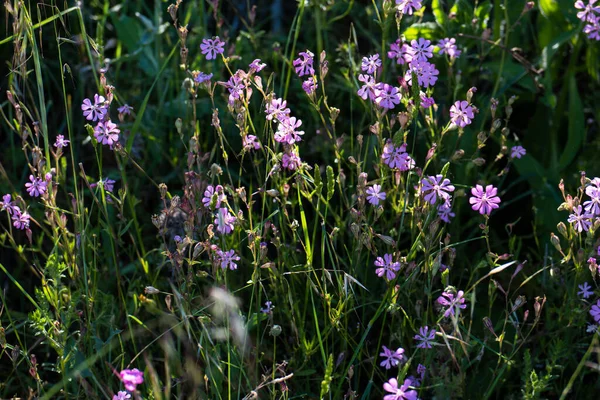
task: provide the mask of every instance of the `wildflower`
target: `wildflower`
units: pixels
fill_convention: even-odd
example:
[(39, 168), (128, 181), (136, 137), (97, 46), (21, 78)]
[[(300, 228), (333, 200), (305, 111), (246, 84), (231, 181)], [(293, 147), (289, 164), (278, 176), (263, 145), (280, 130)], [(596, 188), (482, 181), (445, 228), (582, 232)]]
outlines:
[(229, 212), (227, 208), (219, 208), (217, 215), (214, 222), (217, 226), (217, 231), (222, 234), (230, 234), (234, 229), (233, 223), (236, 221), (236, 218)]
[(525, 155), (526, 153), (526, 149), (521, 146), (513, 146), (511, 149), (511, 153), (510, 157), (514, 159), (515, 158), (519, 159)]
[(102, 144), (108, 145), (112, 148), (113, 145), (118, 142), (120, 130), (117, 127), (117, 125), (109, 120), (105, 121), (102, 121), (98, 123), (94, 130), (94, 135), (97, 141)]
[(54, 143), (54, 147), (59, 148), (63, 148), (67, 147), (68, 143), (70, 143), (70, 141), (65, 139), (63, 135), (57, 135), (55, 145)]
[(393, 351), (389, 349), (385, 346), (382, 346), (382, 351), (379, 355), (385, 359), (380, 363), (380, 366), (384, 367), (389, 370), (393, 367), (398, 366), (403, 359), (405, 350), (402, 348), (398, 348), (397, 350)]
[(202, 84), (202, 83), (210, 81), (212, 79), (213, 75), (212, 73), (207, 74), (203, 72), (199, 72), (196, 74), (194, 74), (194, 82), (196, 82), (198, 84)]
[(363, 57), (362, 60), (361, 65), (361, 69), (363, 72), (367, 72), (369, 74), (374, 74), (377, 70), (379, 68), (382, 66), (382, 62), (378, 53), (373, 55), (368, 56), (370, 57)]
[(422, 7), (422, 0), (396, 0), (396, 3), (401, 13), (404, 14), (412, 15), (414, 11), (419, 11)]
[(106, 100), (102, 95), (94, 94), (94, 101), (93, 105), (88, 98), (84, 99), (81, 108), (83, 111), (83, 116), (89, 121), (103, 120), (108, 111), (108, 107), (106, 105)]
[(272, 303), (271, 301), (266, 301), (265, 304), (265, 308), (262, 308), (259, 310), (263, 313), (268, 314), (272, 313), (273, 308)]
[(576, 9), (582, 10), (577, 13), (577, 17), (582, 21), (587, 22), (593, 22), (593, 18), (596, 13), (600, 13), (600, 6), (593, 6), (598, 0), (588, 0), (588, 4), (586, 4), (581, 0), (577, 0), (574, 5)]
[(438, 298), (436, 302), (444, 307), (447, 307), (443, 315), (445, 318), (451, 315), (453, 316), (458, 315), (459, 310), (466, 308), (464, 293), (461, 289), (456, 295), (450, 292), (444, 292)]
[(443, 221), (447, 223), (450, 223), (450, 219), (454, 217), (455, 213), (452, 212), (451, 208), (452, 206), (450, 201), (446, 201), (437, 208), (438, 213), (438, 217)]
[(254, 135), (249, 134), (243, 137), (243, 145), (245, 150), (250, 151), (254, 149), (254, 150), (258, 150), (262, 147), (258, 139), (255, 135)]
[(295, 72), (301, 77), (305, 75), (314, 75), (315, 71), (313, 67), (314, 54), (308, 50), (304, 52), (300, 52), (299, 57), (293, 61), (293, 65), (295, 68)]
[(435, 101), (433, 97), (428, 97), (423, 93), (421, 92), (420, 96), (421, 100), (421, 107), (423, 107), (425, 109), (432, 107), (434, 104), (435, 106)]
[(377, 257), (374, 263), (376, 267), (381, 267), (376, 269), (376, 273), (379, 277), (383, 277), (385, 274), (385, 278), (389, 281), (396, 277), (396, 273), (400, 268), (400, 262), (394, 262), (391, 254), (384, 254), (383, 258), (381, 257)]
[(313, 77), (310, 77), (302, 83), (302, 89), (309, 95), (310, 95), (314, 94), (318, 87), (318, 85)]
[(211, 39), (203, 39), (200, 46), (201, 54), (206, 55), (206, 60), (216, 59), (217, 54), (223, 54), (224, 50), (225, 42), (221, 40), (217, 35)]
[(124, 391), (120, 391), (115, 395), (113, 396), (112, 400), (126, 400), (131, 398), (131, 396), (128, 392)]
[(132, 369), (126, 369), (121, 371), (120, 374), (121, 381), (123, 382), (125, 387), (128, 391), (132, 392), (136, 390), (136, 386), (144, 382), (143, 373), (136, 368)]
[(410, 46), (407, 44), (402, 44), (399, 38), (395, 43), (390, 44), (390, 49), (388, 52), (388, 57), (391, 59), (396, 59), (396, 63), (401, 65), (406, 63), (410, 63), (412, 60), (412, 55)]
[(599, 41), (600, 41), (600, 16), (590, 16), (591, 21), (586, 25), (584, 26), (583, 31), (586, 35), (587, 34), (589, 39), (593, 39)]
[(589, 312), (590, 314), (594, 319), (596, 323), (600, 323), (600, 299), (598, 299), (597, 302), (597, 304), (592, 306)]
[(450, 109), (451, 122), (459, 127), (463, 128), (471, 123), (474, 117), (473, 108), (467, 101), (456, 101)]
[(222, 269), (226, 269), (228, 268), (231, 270), (236, 270), (238, 266), (235, 262), (240, 260), (240, 257), (236, 255), (234, 249), (225, 252), (221, 250), (217, 250), (217, 254), (218, 260)]
[[(204, 192), (204, 196), (202, 200), (203, 205), (208, 209), (210, 205), (213, 198), (215, 196), (215, 208), (221, 208), (221, 203), (226, 201), (226, 196), (223, 192), (223, 188), (220, 184), (215, 187), (211, 185), (208, 185)], [(214, 196), (215, 192), (218, 195)]]
[(266, 104), (266, 115), (267, 113), (266, 119), (270, 121), (274, 118), (280, 122), (288, 118), (289, 114), (290, 114), (290, 110), (287, 106), (287, 102), (281, 98), (277, 98)]
[(493, 209), (499, 208), (500, 199), (497, 195), (497, 189), (492, 185), (487, 185), (484, 190), (481, 185), (477, 185), (471, 189), (472, 196), (469, 200), (470, 204), (472, 204), (472, 210), (477, 211), (482, 215), (490, 215)]
[(235, 100), (240, 99), (243, 95), (243, 91), (245, 88), (244, 80), (241, 76), (240, 69), (234, 74), (230, 78), (224, 85), (228, 90), (230, 94), (229, 97), (229, 104), (233, 104)]
[(280, 122), (274, 136), (275, 141), (282, 143), (286, 143), (292, 145), (297, 142), (301, 141), (301, 135), (304, 135), (304, 131), (297, 131), (296, 129), (302, 125), (302, 121), (294, 117), (290, 117)]
[(380, 205), (379, 204), (379, 202), (385, 200), (386, 198), (386, 193), (381, 191), (381, 185), (375, 184), (374, 185), (370, 187), (366, 190), (368, 202), (374, 206)]
[(402, 144), (399, 148), (394, 146), (391, 141), (388, 141), (384, 147), (382, 156), (383, 162), (391, 168), (398, 168), (402, 171), (406, 171), (413, 168), (415, 163), (413, 159), (406, 152), (406, 143)]
[(118, 109), (119, 114), (124, 115), (130, 115), (132, 110), (133, 110), (133, 107), (129, 106), (128, 104), (124, 104), (124, 105), (118, 108), (117, 111)]
[(593, 291), (589, 289), (593, 288), (587, 283), (589, 282), (584, 282), (584, 284), (578, 285), (578, 287), (580, 290), (577, 294), (585, 299), (593, 295)]
[(415, 340), (419, 341), (417, 348), (430, 349), (432, 348), (432, 343), (435, 339), (436, 331), (435, 329), (431, 329), (427, 326), (419, 328), (419, 334), (415, 335), (414, 338)]
[(573, 209), (573, 213), (568, 216), (568, 222), (573, 224), (576, 231), (580, 233), (583, 231), (588, 231), (592, 223), (590, 218), (593, 218), (593, 215), (582, 211), (582, 207), (583, 206), (579, 205)]
[(433, 57), (433, 45), (431, 45), (431, 41), (421, 38), (417, 40), (412, 40), (409, 52), (410, 51), (412, 55), (412, 60), (423, 61), (428, 61), (428, 59)]
[(418, 84), (423, 87), (429, 87), (434, 85), (437, 81), (439, 73), (434, 64), (424, 61), (415, 60), (411, 62), (404, 78), (411, 87), (413, 84), (412, 80), (413, 72), (417, 77)]
[(388, 382), (384, 383), (383, 387), (386, 392), (391, 393), (384, 396), (382, 400), (417, 400), (417, 393), (415, 390), (411, 390), (409, 387), (412, 383), (410, 379), (405, 379), (403, 384), (399, 388), (397, 378), (391, 378)]
[(41, 179), (37, 178), (32, 175), (31, 174), (29, 178), (31, 182), (25, 184), (26, 189), (30, 196), (34, 197), (38, 197), (44, 194), (47, 190), (47, 183)]
[(418, 364), (417, 370), (417, 374), (419, 374), (421, 379), (423, 379), (426, 372), (426, 367), (424, 365), (420, 364)]
[(461, 51), (457, 49), (456, 43), (456, 39), (454, 38), (444, 38), (438, 43), (438, 47), (440, 47), (439, 55), (440, 54), (446, 54), (451, 58), (457, 58), (461, 55)]
[(377, 96), (376, 97), (376, 92), (380, 84), (376, 82), (374, 77), (366, 74), (360, 74), (358, 78), (359, 81), (365, 83), (357, 92), (360, 97), (364, 100), (368, 97), (371, 101), (375, 101)]
[(284, 153), (282, 157), (282, 163), (283, 167), (289, 170), (294, 170), (298, 169), (301, 165), (301, 160), (299, 156), (295, 150), (292, 150), (288, 153)]
[(588, 186), (585, 191), (590, 198), (590, 200), (588, 200), (583, 203), (585, 208), (586, 213), (594, 215), (600, 215), (600, 189), (592, 186)]
[(376, 98), (375, 99), (375, 103), (379, 106), (386, 109), (393, 109), (396, 105), (400, 103), (401, 96), (398, 88), (392, 86), (387, 84), (381, 84), (375, 91)]
[(0, 211), (7, 211), (9, 215), (12, 215), (16, 207), (12, 201), (11, 202), (12, 198), (10, 194), (7, 194), (2, 197), (3, 200), (4, 201), (0, 202), (0, 206), (2, 207)]
[(586, 330), (587, 333), (596, 333), (594, 332), (598, 331), (598, 325), (594, 324), (588, 324)]
[(13, 226), (18, 229), (23, 230), (29, 229), (30, 221), (30, 215), (26, 211), (22, 212), (18, 206), (13, 206), (13, 212), (11, 218), (13, 221)]
[(261, 71), (266, 67), (266, 63), (261, 63), (261, 61), (260, 59), (256, 59), (251, 63), (249, 65), (249, 73), (257, 73)]
[(439, 174), (435, 176), (429, 176), (426, 178), (422, 179), (421, 183), (423, 186), (422, 190), (425, 194), (424, 198), (429, 204), (434, 205), (437, 201), (438, 197), (446, 202), (450, 197), (450, 192), (454, 192), (455, 188), (451, 183), (449, 179), (443, 177), (443, 176)]

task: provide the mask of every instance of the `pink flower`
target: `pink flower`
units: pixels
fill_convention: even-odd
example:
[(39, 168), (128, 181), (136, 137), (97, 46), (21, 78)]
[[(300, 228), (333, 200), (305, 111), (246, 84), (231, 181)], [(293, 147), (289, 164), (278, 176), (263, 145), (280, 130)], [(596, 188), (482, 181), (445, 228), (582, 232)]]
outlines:
[(245, 150), (248, 151), (254, 150), (258, 150), (262, 147), (258, 139), (255, 135), (254, 135), (249, 134), (243, 137), (243, 145)]
[(11, 201), (12, 199), (11, 194), (7, 194), (3, 196), (2, 200), (4, 201), (0, 202), (0, 206), (2, 207), (0, 211), (7, 211), (9, 215), (13, 214), (15, 208), (19, 208)]
[(214, 196), (215, 200), (215, 208), (221, 208), (221, 203), (226, 201), (226, 196), (223, 192), (223, 186), (219, 185), (215, 187), (211, 185), (208, 185), (204, 192), (204, 196), (202, 200), (203, 205), (208, 209)]
[(372, 101), (376, 101), (376, 92), (380, 84), (376, 82), (374, 77), (366, 74), (360, 74), (358, 78), (359, 81), (365, 84), (357, 91), (358, 95), (364, 100), (368, 98)]
[(585, 201), (583, 204), (585, 208), (586, 213), (594, 215), (600, 215), (600, 189), (591, 185), (586, 187), (585, 192), (590, 198), (590, 200)]
[(117, 127), (117, 125), (109, 120), (105, 121), (102, 121), (98, 123), (94, 130), (94, 136), (98, 142), (104, 145), (108, 145), (112, 148), (113, 145), (118, 142), (120, 130)]
[(381, 191), (381, 185), (375, 184), (374, 185), (370, 187), (366, 190), (368, 202), (374, 206), (380, 205), (379, 204), (379, 202), (385, 200), (386, 198), (386, 193)]
[(41, 179), (37, 178), (32, 175), (31, 174), (29, 178), (31, 182), (25, 184), (26, 189), (30, 196), (34, 197), (38, 197), (46, 193), (47, 189), (47, 183)]
[(312, 76), (305, 80), (302, 84), (302, 89), (309, 95), (310, 95), (314, 94), (318, 87), (318, 85), (313, 77)]
[(413, 159), (406, 152), (406, 145), (405, 143), (398, 147), (394, 146), (391, 141), (388, 141), (384, 147), (382, 156), (383, 162), (391, 168), (398, 168), (402, 171), (406, 171), (412, 169), (415, 164)]
[(267, 115), (266, 118), (268, 121), (273, 120), (274, 117), (278, 121), (282, 121), (288, 118), (289, 114), (290, 114), (290, 110), (287, 106), (287, 102), (281, 98), (277, 98), (266, 104), (266, 109), (265, 111)]
[(404, 383), (399, 387), (398, 382), (396, 378), (391, 378), (388, 382), (384, 383), (383, 387), (386, 392), (391, 393), (384, 396), (382, 400), (417, 400), (417, 392), (409, 388), (412, 383), (410, 379), (405, 379)]
[(385, 359), (380, 363), (380, 366), (384, 367), (388, 370), (399, 365), (404, 358), (404, 354), (405, 350), (403, 348), (399, 348), (394, 351), (392, 351), (385, 346), (382, 346), (382, 351), (379, 355)]
[(420, 96), (421, 100), (421, 107), (425, 108), (426, 109), (432, 107), (434, 104), (435, 106), (435, 101), (433, 97), (428, 97), (424, 94), (426, 93), (421, 92)]
[(257, 73), (263, 70), (266, 66), (266, 64), (265, 63), (261, 63), (261, 60), (260, 59), (256, 59), (250, 64), (249, 65), (249, 73)]
[(379, 277), (383, 277), (385, 274), (385, 278), (389, 281), (396, 277), (396, 273), (400, 268), (400, 262), (394, 262), (391, 254), (384, 254), (383, 258), (378, 256), (374, 264), (378, 267), (375, 272)]
[(450, 197), (450, 192), (454, 192), (455, 188), (451, 183), (449, 179), (443, 177), (443, 176), (439, 174), (435, 176), (429, 176), (421, 181), (421, 183), (423, 186), (422, 191), (425, 195), (424, 196), (425, 201), (432, 205), (436, 203), (438, 198), (442, 199), (445, 203)]
[(481, 185), (477, 185), (471, 189), (472, 196), (469, 200), (470, 204), (472, 204), (472, 209), (475, 211), (479, 211), (480, 214), (485, 215), (490, 215), (493, 209), (499, 208), (500, 199), (497, 195), (497, 189), (492, 185), (486, 185), (485, 191)]
[(13, 221), (13, 226), (18, 229), (23, 230), (29, 229), (30, 221), (30, 216), (26, 211), (22, 212), (18, 206), (14, 206), (13, 209), (13, 213), (11, 217)]
[(228, 268), (231, 270), (236, 270), (238, 266), (235, 262), (240, 260), (240, 257), (236, 255), (234, 249), (224, 252), (221, 250), (217, 250), (217, 258), (220, 265), (223, 270)]
[(313, 67), (314, 54), (308, 50), (299, 53), (299, 58), (293, 61), (293, 65), (295, 68), (295, 72), (301, 77), (305, 75), (314, 75), (315, 71)]
[(600, 323), (600, 299), (598, 299), (597, 304), (592, 306), (589, 312), (592, 317), (594, 318), (595, 322)]
[(396, 3), (401, 13), (404, 14), (412, 15), (414, 11), (419, 11), (422, 7), (422, 0), (396, 0)]
[(54, 147), (59, 148), (63, 148), (67, 147), (68, 143), (70, 143), (70, 141), (65, 139), (63, 135), (57, 135), (55, 145), (54, 143)]
[(526, 153), (526, 149), (521, 146), (513, 146), (511, 149), (511, 153), (510, 157), (519, 159), (525, 155)]
[(396, 105), (400, 103), (401, 95), (398, 88), (384, 83), (379, 86), (375, 91), (376, 98), (375, 99), (375, 103), (379, 106), (386, 109), (393, 109)]
[(457, 49), (456, 43), (456, 39), (454, 38), (446, 38), (439, 41), (438, 46), (440, 49), (439, 54), (442, 55), (442, 54), (446, 54), (452, 58), (457, 58), (461, 55), (461, 51)]
[(136, 390), (136, 386), (144, 382), (143, 373), (136, 368), (132, 369), (125, 369), (120, 372), (120, 377), (125, 387), (128, 391), (132, 392)]
[(396, 59), (396, 63), (401, 65), (407, 63), (411, 63), (412, 59), (411, 47), (407, 44), (401, 44), (400, 38), (394, 43), (390, 44), (390, 49), (388, 52), (388, 57), (391, 59)]
[(379, 54), (375, 54), (368, 57), (363, 57), (362, 60), (361, 65), (361, 69), (363, 72), (367, 72), (369, 74), (373, 74), (382, 66), (382, 62), (380, 58)]
[(227, 208), (219, 208), (217, 215), (214, 221), (217, 227), (217, 231), (222, 234), (230, 234), (235, 229), (233, 224), (236, 220), (235, 216), (230, 213)]
[(445, 307), (444, 317), (446, 318), (451, 315), (453, 316), (458, 315), (459, 309), (465, 309), (467, 305), (465, 303), (464, 293), (461, 289), (456, 295), (450, 292), (443, 292), (441, 296), (437, 298), (437, 303)]
[(283, 154), (282, 159), (282, 166), (287, 169), (290, 170), (294, 170), (298, 169), (301, 165), (301, 160), (299, 156), (295, 150), (291, 150), (289, 153), (287, 152)]
[(102, 96), (95, 94), (94, 97), (94, 103), (92, 104), (90, 100), (86, 98), (81, 106), (82, 111), (85, 118), (90, 121), (103, 120), (108, 111), (108, 108), (106, 104), (106, 99)]
[(451, 122), (460, 127), (463, 128), (471, 123), (474, 116), (473, 109), (467, 101), (456, 101), (450, 109)]
[(412, 40), (411, 45), (409, 51), (412, 56), (412, 60), (423, 61), (427, 62), (429, 58), (433, 58), (433, 45), (431, 45), (431, 41), (421, 38), (417, 40)]
[(125, 391), (120, 391), (115, 395), (113, 396), (112, 400), (126, 400), (131, 398), (131, 395)]
[(588, 20), (590, 20), (588, 24), (584, 26), (583, 31), (586, 35), (587, 34), (589, 39), (593, 39), (599, 41), (600, 41), (600, 16), (595, 16), (591, 15)]
[(211, 39), (203, 39), (201, 45), (200, 44), (201, 53), (206, 56), (206, 60), (216, 59), (217, 54), (224, 54), (224, 48), (225, 42), (221, 40), (217, 35)]
[(303, 122), (295, 117), (290, 117), (280, 122), (274, 136), (275, 141), (282, 143), (286, 143), (292, 145), (297, 142), (301, 141), (301, 136), (304, 135), (304, 131), (299, 131), (295, 129), (299, 128)]
[(593, 22), (593, 18), (596, 13), (600, 13), (600, 7), (594, 5), (597, 0), (588, 0), (588, 4), (586, 4), (581, 0), (577, 0), (574, 5), (576, 9), (582, 10), (577, 13), (577, 17), (581, 20), (585, 22)]

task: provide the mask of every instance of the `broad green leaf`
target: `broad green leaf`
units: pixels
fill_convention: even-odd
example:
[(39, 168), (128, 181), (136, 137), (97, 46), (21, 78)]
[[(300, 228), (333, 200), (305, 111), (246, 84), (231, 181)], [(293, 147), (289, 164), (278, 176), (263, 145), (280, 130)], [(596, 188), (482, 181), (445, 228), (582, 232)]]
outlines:
[(439, 25), (444, 28), (447, 21), (447, 16), (443, 9), (441, 5), (441, 0), (432, 0), (432, 5), (431, 5), (434, 16), (437, 23)]
[(432, 22), (426, 22), (424, 23), (417, 23), (412, 25), (405, 31), (404, 35), (407, 40), (412, 40), (420, 38), (430, 39), (428, 40), (434, 39), (437, 35), (439, 28), (437, 24)]
[(571, 76), (569, 80), (568, 127), (568, 136), (566, 145), (559, 161), (559, 167), (561, 170), (568, 166), (574, 159), (581, 148), (585, 137), (585, 120), (582, 102), (578, 92), (576, 80), (574, 76)]

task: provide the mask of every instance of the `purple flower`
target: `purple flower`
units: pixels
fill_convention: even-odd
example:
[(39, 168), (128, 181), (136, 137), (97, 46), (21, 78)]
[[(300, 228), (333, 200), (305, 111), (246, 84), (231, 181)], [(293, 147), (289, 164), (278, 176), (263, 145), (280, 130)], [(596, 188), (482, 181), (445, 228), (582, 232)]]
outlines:
[(263, 70), (266, 66), (266, 64), (265, 63), (261, 63), (261, 60), (260, 59), (256, 59), (251, 63), (249, 65), (249, 73), (257, 73)]
[(597, 302), (597, 304), (592, 306), (589, 312), (590, 314), (594, 319), (596, 323), (600, 323), (600, 299), (598, 299)]
[(370, 57), (363, 57), (362, 60), (361, 65), (361, 69), (363, 72), (367, 72), (369, 74), (373, 74), (382, 66), (382, 62), (378, 53), (373, 55), (368, 56)]
[(243, 71), (239, 70), (234, 74), (230, 78), (224, 85), (228, 89), (229, 93), (229, 104), (233, 104), (235, 100), (240, 99), (243, 95), (243, 90), (245, 89), (245, 85), (242, 76)]
[(402, 144), (399, 148), (394, 146), (391, 141), (388, 141), (384, 147), (382, 156), (383, 162), (391, 168), (398, 168), (402, 171), (406, 171), (412, 169), (414, 166), (414, 160), (406, 152), (406, 143)]
[(294, 170), (298, 169), (301, 165), (301, 160), (299, 156), (295, 150), (291, 150), (291, 151), (284, 153), (282, 157), (282, 163), (283, 167), (289, 170)]
[(582, 207), (583, 206), (579, 205), (573, 209), (573, 213), (568, 216), (568, 222), (573, 224), (576, 231), (580, 233), (583, 231), (588, 231), (592, 223), (591, 220), (593, 217), (593, 215), (582, 211)]
[(375, 103), (379, 106), (386, 109), (393, 109), (396, 105), (400, 103), (401, 95), (397, 88), (388, 84), (382, 83), (375, 91)]
[[(215, 198), (215, 208), (221, 208), (221, 203), (226, 201), (226, 196), (223, 192), (223, 186), (219, 185), (215, 187), (211, 185), (208, 185), (204, 192), (204, 196), (202, 200), (203, 205), (208, 209), (213, 198)], [(216, 192), (216, 197), (215, 195)]]
[(382, 346), (382, 351), (379, 355), (385, 359), (380, 363), (380, 366), (384, 367), (388, 370), (399, 365), (403, 361), (405, 349), (399, 348), (393, 352), (385, 346)]
[(126, 400), (131, 398), (131, 396), (128, 392), (124, 391), (120, 391), (115, 395), (113, 396), (112, 400)]
[(206, 55), (206, 60), (216, 59), (217, 54), (223, 54), (224, 50), (225, 42), (221, 40), (217, 35), (211, 39), (203, 39), (200, 46), (201, 54)]
[(435, 329), (431, 329), (427, 326), (419, 328), (419, 334), (415, 335), (413, 338), (419, 342), (416, 348), (431, 349), (432, 347), (432, 343), (435, 339), (436, 331)]
[(236, 255), (234, 249), (224, 252), (221, 250), (217, 250), (217, 258), (220, 265), (223, 270), (228, 268), (231, 270), (236, 270), (238, 266), (235, 262), (240, 260), (240, 257)]
[(236, 220), (235, 216), (230, 213), (227, 208), (219, 208), (214, 222), (217, 226), (217, 231), (222, 234), (230, 234), (235, 229), (233, 224)]
[(255, 135), (254, 135), (249, 134), (243, 137), (243, 145), (245, 150), (248, 151), (254, 150), (258, 150), (262, 147), (258, 139)]
[(108, 145), (112, 148), (113, 145), (118, 142), (120, 130), (117, 127), (117, 125), (109, 120), (105, 121), (102, 121), (98, 123), (94, 130), (94, 136), (98, 142), (104, 145)]
[(29, 178), (31, 182), (25, 184), (26, 189), (30, 196), (34, 197), (38, 197), (44, 194), (47, 190), (47, 183), (43, 180), (33, 176), (31, 174)]
[(114, 189), (114, 185), (116, 181), (109, 178), (107, 178), (102, 181), (102, 180), (98, 182), (100, 184), (101, 182), (103, 186), (106, 191), (112, 193)]
[(13, 226), (18, 229), (23, 230), (29, 229), (30, 221), (30, 215), (26, 211), (22, 212), (18, 206), (13, 206), (13, 212), (11, 218), (13, 221)]
[(515, 158), (519, 159), (525, 155), (526, 153), (526, 149), (521, 146), (515, 146), (511, 148), (511, 158)]
[(65, 139), (63, 135), (57, 135), (55, 145), (54, 143), (54, 147), (59, 148), (63, 148), (67, 147), (68, 143), (70, 143), (70, 141)]
[(456, 39), (454, 38), (446, 38), (441, 40), (438, 44), (439, 49), (440, 48), (439, 54), (446, 54), (452, 58), (457, 58), (461, 55), (461, 51), (457, 49), (456, 43)]
[(474, 116), (473, 108), (469, 104), (467, 101), (456, 101), (453, 106), (451, 106), (450, 110), (451, 122), (459, 127), (463, 128), (471, 123)]
[(400, 39), (397, 39), (395, 43), (390, 44), (390, 49), (388, 52), (388, 57), (391, 59), (396, 59), (396, 63), (401, 65), (407, 63), (411, 63), (412, 59), (411, 47), (407, 44), (401, 44)]
[(450, 192), (454, 192), (455, 188), (451, 183), (449, 179), (443, 177), (443, 176), (439, 174), (435, 176), (429, 176), (426, 178), (422, 179), (421, 183), (423, 186), (422, 191), (425, 195), (424, 194), (424, 199), (430, 204), (434, 206), (438, 198), (442, 199), (445, 203), (450, 197)]
[(410, 379), (405, 379), (403, 384), (399, 388), (397, 378), (391, 378), (388, 382), (384, 383), (383, 387), (386, 392), (391, 393), (384, 396), (382, 400), (417, 400), (417, 392), (409, 388), (412, 383)]
[(396, 277), (396, 272), (400, 270), (400, 262), (394, 262), (391, 254), (384, 254), (383, 258), (381, 257), (377, 257), (375, 263), (374, 261), (375, 266), (380, 267), (375, 271), (378, 276), (382, 278), (385, 274), (385, 278), (389, 281)]
[(593, 22), (593, 18), (595, 15), (595, 13), (600, 13), (600, 7), (594, 5), (598, 0), (588, 0), (588, 4), (586, 4), (581, 0), (577, 0), (574, 5), (576, 9), (582, 10), (577, 13), (577, 17), (581, 20), (585, 22)]
[(13, 214), (15, 208), (17, 208), (11, 200), (12, 200), (11, 194), (7, 194), (2, 197), (3, 201), (1, 203), (0, 201), (0, 206), (2, 207), (0, 211), (7, 211), (9, 215)]
[(297, 131), (296, 129), (302, 125), (302, 121), (294, 117), (290, 117), (281, 121), (276, 132), (274, 136), (275, 141), (282, 143), (286, 143), (292, 145), (297, 142), (301, 141), (301, 135), (304, 135), (304, 131)]
[(450, 219), (454, 217), (456, 215), (451, 210), (452, 205), (450, 201), (446, 201), (437, 208), (438, 213), (438, 217), (443, 221), (447, 223), (450, 223)]
[(262, 308), (259, 310), (263, 313), (268, 314), (272, 313), (273, 308), (272, 303), (271, 301), (266, 301), (265, 304), (265, 308)]
[(380, 205), (379, 204), (379, 202), (385, 200), (386, 198), (386, 193), (381, 191), (381, 185), (375, 184), (374, 185), (370, 187), (366, 190), (368, 202), (374, 206)]
[(419, 374), (421, 379), (423, 379), (427, 369), (426, 368), (424, 365), (420, 364), (418, 364), (417, 369), (417, 374)]
[(467, 305), (465, 304), (464, 293), (461, 289), (456, 295), (450, 292), (443, 292), (441, 296), (437, 300), (438, 304), (439, 304), (446, 308), (443, 316), (446, 318), (451, 315), (453, 316), (458, 315), (460, 309), (465, 309)]
[(368, 98), (372, 101), (376, 101), (376, 92), (380, 84), (376, 82), (374, 77), (370, 75), (364, 74), (360, 74), (358, 78), (359, 81), (365, 83), (357, 92), (360, 97), (364, 100)]
[(280, 122), (287, 119), (290, 113), (290, 109), (287, 106), (287, 102), (281, 98), (277, 98), (266, 104), (266, 115), (267, 113), (266, 119), (270, 121), (274, 118)]
[(586, 330), (587, 333), (596, 333), (596, 332), (598, 329), (598, 325), (592, 324), (588, 324)]
[(593, 288), (587, 283), (589, 282), (584, 282), (584, 284), (578, 285), (578, 288), (581, 290), (577, 292), (577, 294), (585, 299), (593, 295), (593, 291), (589, 289)]
[(136, 386), (144, 382), (143, 373), (136, 368), (132, 369), (125, 369), (120, 372), (120, 377), (125, 387), (128, 391), (132, 392), (136, 390)]
[(421, 107), (423, 107), (425, 109), (432, 107), (434, 104), (435, 106), (435, 101), (433, 97), (427, 97), (425, 93), (421, 92), (420, 94), (421, 102)]
[(295, 68), (295, 72), (301, 77), (305, 75), (314, 75), (315, 71), (313, 67), (314, 54), (308, 50), (304, 52), (300, 52), (299, 57), (293, 61), (293, 65)]
[(212, 73), (208, 74), (207, 74), (203, 72), (199, 72), (196, 74), (194, 74), (194, 82), (196, 82), (198, 84), (202, 84), (202, 83), (210, 81), (212, 79), (213, 75)]
[(600, 41), (600, 16), (590, 16), (589, 18), (591, 19), (590, 23), (584, 26), (583, 31), (586, 35), (587, 34), (589, 39), (593, 39), (599, 41)]
[(428, 61), (428, 59), (433, 57), (433, 45), (431, 45), (431, 41), (423, 38), (419, 38), (418, 40), (412, 40), (411, 43), (410, 50), (412, 57), (412, 63), (414, 60), (421, 61)]
[(429, 87), (434, 85), (437, 81), (439, 73), (434, 64), (432, 64), (426, 61), (413, 60), (407, 70), (404, 78), (411, 87), (413, 84), (412, 80), (413, 72), (417, 77), (418, 84), (423, 87)]
[(94, 97), (94, 103), (92, 104), (90, 100), (86, 98), (83, 102), (81, 106), (82, 111), (85, 118), (90, 121), (103, 120), (108, 111), (108, 108), (106, 104), (106, 99), (102, 96), (95, 94)]
[(305, 80), (302, 84), (302, 89), (309, 95), (310, 95), (314, 94), (318, 87), (318, 85), (314, 78), (312, 76)]
[[(396, 0), (396, 3), (401, 13), (404, 14), (412, 15), (414, 11), (419, 11), (422, 7), (422, 0)], [(387, 400), (389, 399), (384, 399)]]
[(128, 104), (124, 104), (124, 105), (118, 108), (117, 111), (118, 109), (119, 114), (124, 115), (130, 115), (132, 110), (133, 110), (133, 107), (129, 106)]
[(600, 215), (600, 191), (597, 187), (591, 186), (587, 186), (585, 192), (591, 198), (583, 203), (585, 208), (586, 213), (594, 215)]
[(480, 214), (485, 215), (490, 215), (493, 209), (499, 208), (500, 199), (497, 195), (497, 189), (492, 185), (487, 185), (484, 189), (481, 185), (477, 185), (471, 189), (472, 196), (469, 200), (470, 204), (472, 204), (472, 209), (475, 211), (479, 211)]

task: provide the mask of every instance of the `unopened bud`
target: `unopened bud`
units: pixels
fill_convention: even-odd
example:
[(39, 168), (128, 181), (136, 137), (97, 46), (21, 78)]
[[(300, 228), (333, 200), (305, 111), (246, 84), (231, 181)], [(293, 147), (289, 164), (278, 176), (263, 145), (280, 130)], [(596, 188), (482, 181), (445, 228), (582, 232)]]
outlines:
[(484, 165), (486, 162), (486, 160), (482, 158), (477, 158), (473, 160), (472, 159), (473, 164), (480, 167)]

